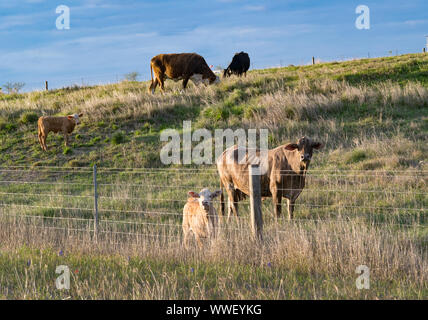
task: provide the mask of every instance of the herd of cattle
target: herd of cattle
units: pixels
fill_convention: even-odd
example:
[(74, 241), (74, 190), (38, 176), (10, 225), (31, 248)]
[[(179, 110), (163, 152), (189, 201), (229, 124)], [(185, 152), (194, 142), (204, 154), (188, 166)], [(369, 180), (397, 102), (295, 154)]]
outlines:
[(221, 216), (225, 217), (225, 201), (223, 192), (225, 188), (228, 196), (228, 218), (233, 214), (238, 217), (238, 202), (250, 195), (249, 176), (249, 167), (253, 164), (258, 164), (260, 168), (260, 189), (262, 198), (272, 198), (274, 207), (274, 213), (277, 218), (281, 215), (281, 199), (286, 198), (288, 207), (288, 218), (292, 220), (295, 202), (301, 193), (305, 185), (305, 178), (313, 154), (313, 150), (322, 148), (322, 144), (307, 137), (302, 137), (295, 143), (290, 143), (268, 150), (267, 158), (262, 163), (254, 161), (254, 155), (261, 159), (260, 149), (252, 153), (248, 149), (239, 152), (242, 147), (232, 146), (225, 150), (216, 162), (218, 172), (220, 179), (220, 189), (212, 193), (206, 188), (199, 193), (189, 191), (189, 197), (183, 211), (183, 228), (185, 243), (191, 230), (200, 246), (201, 244), (200, 238), (215, 238), (218, 228), (218, 215), (212, 203), (213, 199), (219, 195), (221, 196)]
[[(213, 199), (221, 195), (221, 214), (225, 216), (225, 202), (223, 190), (224, 188), (229, 198), (228, 205), (228, 218), (233, 214), (238, 217), (238, 202), (250, 195), (249, 179), (248, 175), (249, 167), (254, 162), (247, 150), (242, 153), (237, 146), (232, 146), (224, 151), (216, 162), (221, 189), (211, 193), (206, 187), (198, 193), (192, 191), (188, 192), (189, 197), (183, 209), (183, 217), (182, 226), (185, 245), (191, 231), (197, 240), (198, 245), (202, 245), (201, 238), (215, 238), (218, 228), (218, 217), (217, 212), (213, 205)], [(272, 198), (274, 206), (274, 213), (278, 218), (281, 213), (281, 201), (283, 197), (287, 200), (289, 220), (293, 218), (294, 205), (305, 185), (305, 178), (314, 149), (321, 149), (322, 143), (303, 137), (294, 143), (289, 143), (268, 151), (268, 155), (263, 163), (258, 164), (265, 169), (260, 174), (262, 198)], [(183, 90), (190, 79), (195, 83), (213, 84), (219, 82), (219, 78), (210, 68), (203, 57), (195, 53), (183, 53), (181, 54), (161, 54), (152, 58), (150, 63), (152, 80), (149, 89), (149, 93), (154, 93), (157, 86), (164, 92), (164, 80), (169, 79), (176, 81), (183, 80)], [(47, 150), (46, 139), (49, 132), (60, 133), (64, 135), (65, 145), (68, 146), (69, 136), (73, 131), (83, 114), (75, 114), (64, 117), (44, 116), (38, 119), (38, 138), (43, 151)], [(250, 65), (250, 60), (247, 53), (241, 52), (235, 54), (231, 63), (224, 71), (223, 76), (227, 77), (233, 74), (240, 76), (245, 75)], [(256, 150), (255, 155), (260, 156), (260, 151)], [(245, 159), (238, 157), (245, 153)]]

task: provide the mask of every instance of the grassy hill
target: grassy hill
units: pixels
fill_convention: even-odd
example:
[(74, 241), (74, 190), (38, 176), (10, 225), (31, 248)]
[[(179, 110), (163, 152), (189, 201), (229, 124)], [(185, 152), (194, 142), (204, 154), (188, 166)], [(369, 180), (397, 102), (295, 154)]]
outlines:
[[(0, 97), (0, 298), (17, 299), (226, 299), (426, 299), (428, 292), (428, 214), (427, 178), (428, 140), (428, 53), (403, 56), (250, 71), (246, 78), (225, 79), (217, 86), (196, 87), (191, 84), (184, 93), (179, 82), (166, 81), (166, 93), (147, 94), (149, 82), (123, 82), (112, 85), (68, 88)], [(218, 177), (214, 166), (199, 167), (194, 165), (165, 167), (158, 158), (164, 142), (160, 142), (160, 133), (167, 128), (175, 128), (181, 132), (183, 120), (192, 120), (192, 128), (268, 128), (270, 148), (306, 135), (323, 142), (325, 147), (314, 154), (305, 189), (297, 201), (294, 221), (274, 219), (271, 200), (263, 201), (264, 244), (255, 243), (249, 231), (248, 200), (240, 205), (241, 217), (223, 224), (220, 236), (212, 245), (200, 250), (185, 250), (182, 243), (181, 216), (188, 190), (199, 190), (203, 187), (218, 188)], [(84, 111), (84, 118), (71, 137), (72, 145), (65, 149), (62, 135), (49, 134), (47, 152), (42, 151), (37, 140), (37, 118), (42, 115), (65, 115)], [(96, 243), (93, 238), (93, 192), (91, 164), (98, 163), (100, 230)], [(55, 290), (56, 265), (68, 265), (72, 271), (72, 288), (68, 291)], [(357, 290), (355, 268), (362, 264), (370, 266), (371, 290)]]
[[(270, 147), (297, 139), (303, 135), (317, 138), (325, 142), (326, 148), (318, 155), (313, 163), (315, 167), (374, 169), (385, 168), (412, 168), (426, 164), (427, 155), (428, 111), (428, 55), (412, 54), (402, 56), (329, 63), (307, 66), (297, 66), (251, 71), (245, 79), (232, 78), (225, 80), (218, 86), (198, 87), (192, 86), (184, 93), (180, 92), (180, 83), (166, 82), (167, 93), (151, 95), (147, 93), (148, 82), (122, 82), (117, 84), (91, 87), (77, 87), (15, 95), (4, 95), (0, 97), (0, 162), (4, 165), (25, 165), (86, 166), (96, 162), (102, 166), (127, 167), (160, 167), (159, 154), (162, 144), (159, 139), (160, 131), (166, 128), (182, 129), (182, 120), (192, 120), (193, 128), (268, 128), (270, 133)], [(37, 140), (37, 118), (42, 115), (65, 115), (82, 110), (85, 114), (80, 126), (73, 132), (71, 148), (63, 148), (63, 136), (51, 134), (48, 139), (49, 153), (42, 152)]]

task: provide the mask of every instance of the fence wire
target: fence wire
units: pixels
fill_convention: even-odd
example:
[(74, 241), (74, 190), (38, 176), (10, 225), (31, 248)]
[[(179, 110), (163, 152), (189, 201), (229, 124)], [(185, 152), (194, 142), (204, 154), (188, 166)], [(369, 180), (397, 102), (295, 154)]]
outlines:
[[(322, 223), (343, 223), (361, 221), (370, 226), (411, 230), (418, 230), (419, 240), (426, 242), (428, 221), (428, 171), (416, 170), (375, 170), (371, 171), (355, 170), (320, 169), (310, 169), (306, 177), (306, 184), (295, 204), (294, 219), (290, 221), (283, 217), (287, 216), (287, 201), (281, 202), (282, 216), (278, 218), (273, 215), (273, 204), (271, 200), (263, 201), (262, 208), (265, 230), (273, 230), (277, 233), (283, 233), (287, 225), (294, 224), (304, 225)], [(212, 191), (219, 188), (219, 180), (216, 167), (196, 168), (101, 168), (97, 170), (97, 193), (99, 221), (99, 233), (106, 235), (147, 236), (182, 239), (181, 220), (183, 207), (188, 197), (187, 193), (207, 187)], [(94, 232), (94, 198), (93, 169), (89, 167), (76, 168), (11, 166), (0, 168), (0, 217), (15, 219), (41, 229), (45, 228), (61, 231)], [(240, 216), (220, 217), (224, 231), (247, 233), (249, 224), (249, 198), (239, 202)], [(285, 186), (278, 191), (289, 192), (300, 191), (292, 186)], [(213, 204), (220, 216), (220, 199), (214, 199)], [(290, 172), (280, 171), (286, 177)], [(226, 216), (229, 206), (226, 201)], [(227, 200), (227, 189), (223, 193)]]

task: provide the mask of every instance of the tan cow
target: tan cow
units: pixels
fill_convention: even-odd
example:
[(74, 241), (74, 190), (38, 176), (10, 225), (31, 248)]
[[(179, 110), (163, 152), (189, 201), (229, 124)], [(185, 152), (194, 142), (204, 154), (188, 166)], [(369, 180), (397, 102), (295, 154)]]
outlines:
[(38, 119), (38, 139), (42, 149), (47, 152), (46, 140), (49, 133), (52, 132), (56, 133), (61, 132), (64, 136), (65, 142), (65, 146), (68, 146), (69, 140), (69, 136), (74, 130), (75, 126), (79, 124), (79, 118), (83, 116), (83, 113), (79, 114), (75, 114), (62, 117), (47, 116), (43, 116)]
[[(281, 213), (281, 201), (282, 197), (287, 198), (289, 220), (293, 218), (294, 206), (296, 200), (302, 191), (305, 185), (305, 178), (313, 153), (313, 149), (320, 149), (323, 144), (313, 141), (307, 137), (303, 137), (295, 143), (289, 143), (268, 151), (267, 158), (263, 163), (259, 163), (263, 170), (260, 177), (261, 185), (261, 195), (263, 198), (272, 197), (275, 216), (279, 217)], [(237, 158), (241, 155), (239, 151), (241, 147), (235, 145), (225, 150), (217, 160), (217, 167), (220, 178), (220, 184), (221, 188), (225, 187), (229, 198), (228, 213), (229, 218), (232, 211), (238, 217), (238, 202), (249, 195), (249, 165), (254, 163), (255, 156), (260, 157), (260, 150), (256, 150), (252, 156), (246, 149), (242, 150), (243, 158)], [(225, 211), (224, 197), (222, 193), (221, 200), (221, 208), (222, 214), (224, 217)]]
[[(175, 81), (183, 80), (183, 89), (185, 89), (189, 80), (191, 80), (196, 84), (200, 83), (209, 84), (220, 82), (219, 77), (215, 75), (208, 65), (203, 57), (195, 53), (181, 53), (179, 54), (159, 54), (151, 59), (151, 77), (152, 81), (149, 89), (149, 93), (154, 93), (158, 83), (163, 93), (164, 89), (164, 81), (169, 78)], [(153, 73), (154, 72), (155, 77), (153, 80)]]
[(187, 248), (187, 243), (190, 232), (193, 232), (194, 235), (199, 247), (203, 247), (200, 238), (215, 238), (218, 226), (218, 217), (217, 212), (213, 205), (213, 199), (221, 194), (221, 189), (211, 193), (208, 188), (204, 188), (198, 193), (191, 191), (188, 192), (189, 197), (183, 209), (183, 218), (182, 227), (184, 235), (184, 244)]

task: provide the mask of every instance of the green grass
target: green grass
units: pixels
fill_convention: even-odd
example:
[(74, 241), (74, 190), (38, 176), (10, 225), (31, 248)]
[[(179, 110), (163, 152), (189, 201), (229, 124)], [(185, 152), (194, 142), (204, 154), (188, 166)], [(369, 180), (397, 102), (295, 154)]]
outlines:
[[(20, 141), (19, 146), (0, 155), (0, 161), (6, 165), (31, 163), (64, 165), (72, 159), (88, 164), (95, 161), (104, 166), (126, 167), (159, 166), (158, 155), (162, 145), (159, 141), (160, 131), (166, 128), (181, 129), (183, 120), (192, 120), (194, 129), (203, 127), (211, 129), (261, 126), (270, 130), (272, 146), (293, 140), (302, 135), (314, 136), (329, 141), (316, 165), (323, 166), (334, 161), (333, 153), (341, 147), (349, 151), (376, 138), (380, 146), (391, 144), (401, 139), (419, 146), (410, 152), (407, 160), (395, 163), (381, 163), (381, 167), (403, 168), (414, 159), (420, 163), (426, 155), (426, 148), (418, 142), (425, 141), (428, 129), (427, 121), (428, 111), (427, 88), (428, 56), (421, 54), (394, 57), (358, 60), (354, 61), (251, 71), (247, 78), (222, 80), (221, 85), (196, 88), (191, 85), (184, 94), (179, 92), (179, 84), (167, 81), (167, 94), (157, 93), (153, 96), (146, 93), (147, 83), (127, 82), (111, 85), (80, 88), (76, 87), (43, 92), (35, 92), (23, 94), (3, 95), (0, 99), (0, 144), (5, 145), (11, 140)], [(30, 151), (37, 143), (37, 117), (43, 114), (68, 114), (83, 110), (82, 126), (77, 127), (71, 138), (78, 143), (73, 147), (74, 152), (64, 158), (59, 151), (61, 143), (51, 134), (47, 140), (52, 152), (46, 153), (34, 153)], [(142, 159), (136, 162), (114, 157), (118, 144), (129, 154), (134, 154), (136, 150), (147, 149), (154, 153), (147, 156), (154, 161), (147, 162)], [(89, 159), (89, 153), (94, 150), (103, 150), (103, 158)], [(140, 138), (149, 134), (155, 138), (154, 142)], [(388, 153), (395, 154), (394, 149), (387, 149)], [(358, 167), (359, 161), (349, 165)], [(421, 156), (411, 158), (412, 153)]]
[[(5, 95), (0, 96), (0, 166), (31, 166), (33, 171), (0, 171), (0, 180), (13, 182), (0, 184), (0, 213), (4, 214), (0, 236), (0, 298), (82, 298), (245, 299), (427, 298), (427, 290), (427, 213), (428, 201), (426, 179), (428, 152), (428, 55), (416, 54), (393, 57), (250, 71), (246, 78), (228, 78), (216, 86), (198, 87), (192, 85), (183, 93), (179, 83), (166, 81), (166, 93), (147, 94), (148, 82), (126, 82), (110, 85)], [(304, 135), (321, 140), (326, 146), (314, 154), (306, 186), (296, 204), (296, 225), (281, 221), (277, 229), (287, 232), (276, 234), (271, 200), (262, 201), (267, 245), (260, 249), (242, 235), (230, 233), (231, 239), (243, 237), (246, 250), (225, 241), (206, 251), (185, 251), (179, 241), (164, 242), (123, 236), (101, 237), (98, 246), (93, 246), (90, 231), (67, 234), (47, 228), (92, 229), (93, 192), (91, 164), (98, 164), (99, 204), (103, 231), (149, 233), (181, 237), (181, 228), (137, 224), (141, 222), (179, 226), (187, 191), (198, 191), (203, 187), (218, 188), (218, 177), (213, 165), (195, 174), (188, 170), (196, 165), (164, 167), (158, 156), (164, 143), (159, 140), (162, 129), (173, 128), (182, 133), (183, 120), (192, 120), (192, 129), (245, 128), (268, 128), (270, 147), (296, 140)], [(82, 121), (70, 138), (70, 147), (65, 147), (62, 135), (49, 134), (47, 152), (42, 151), (37, 140), (37, 117), (43, 115), (64, 115), (84, 111)], [(73, 275), (71, 292), (61, 292), (54, 289), (55, 266), (63, 262), (80, 272)], [(355, 266), (365, 263), (373, 265), (375, 280), (371, 291), (355, 290)], [(240, 205), (243, 221), (248, 221), (248, 201)], [(230, 221), (230, 226), (247, 232), (249, 226)], [(6, 213), (29, 216), (9, 222)], [(56, 255), (61, 248), (67, 252), (63, 258)], [(140, 170), (108, 170), (112, 167)], [(54, 222), (52, 217), (64, 218)]]
[[(314, 295), (328, 299), (371, 298), (422, 298), (417, 293), (405, 287), (405, 283), (400, 283), (396, 280), (372, 281), (372, 290), (359, 290), (355, 288), (355, 276), (351, 275), (340, 279), (326, 275), (321, 272), (290, 269), (285, 265), (265, 262), (254, 265), (240, 264), (207, 263), (195, 261), (188, 263), (178, 261), (151, 259), (143, 259), (139, 257), (108, 256), (104, 255), (82, 256), (77, 253), (65, 251), (63, 257), (51, 249), (37, 250), (23, 247), (12, 256), (4, 255), (0, 256), (0, 278), (4, 279), (0, 294), (0, 298), (23, 299), (21, 292), (25, 292), (25, 299), (160, 299), (235, 299), (311, 299)], [(60, 265), (67, 265), (71, 272), (70, 290), (56, 290), (55, 285), (56, 277), (55, 268)], [(16, 288), (20, 290), (7, 292), (7, 288)]]

